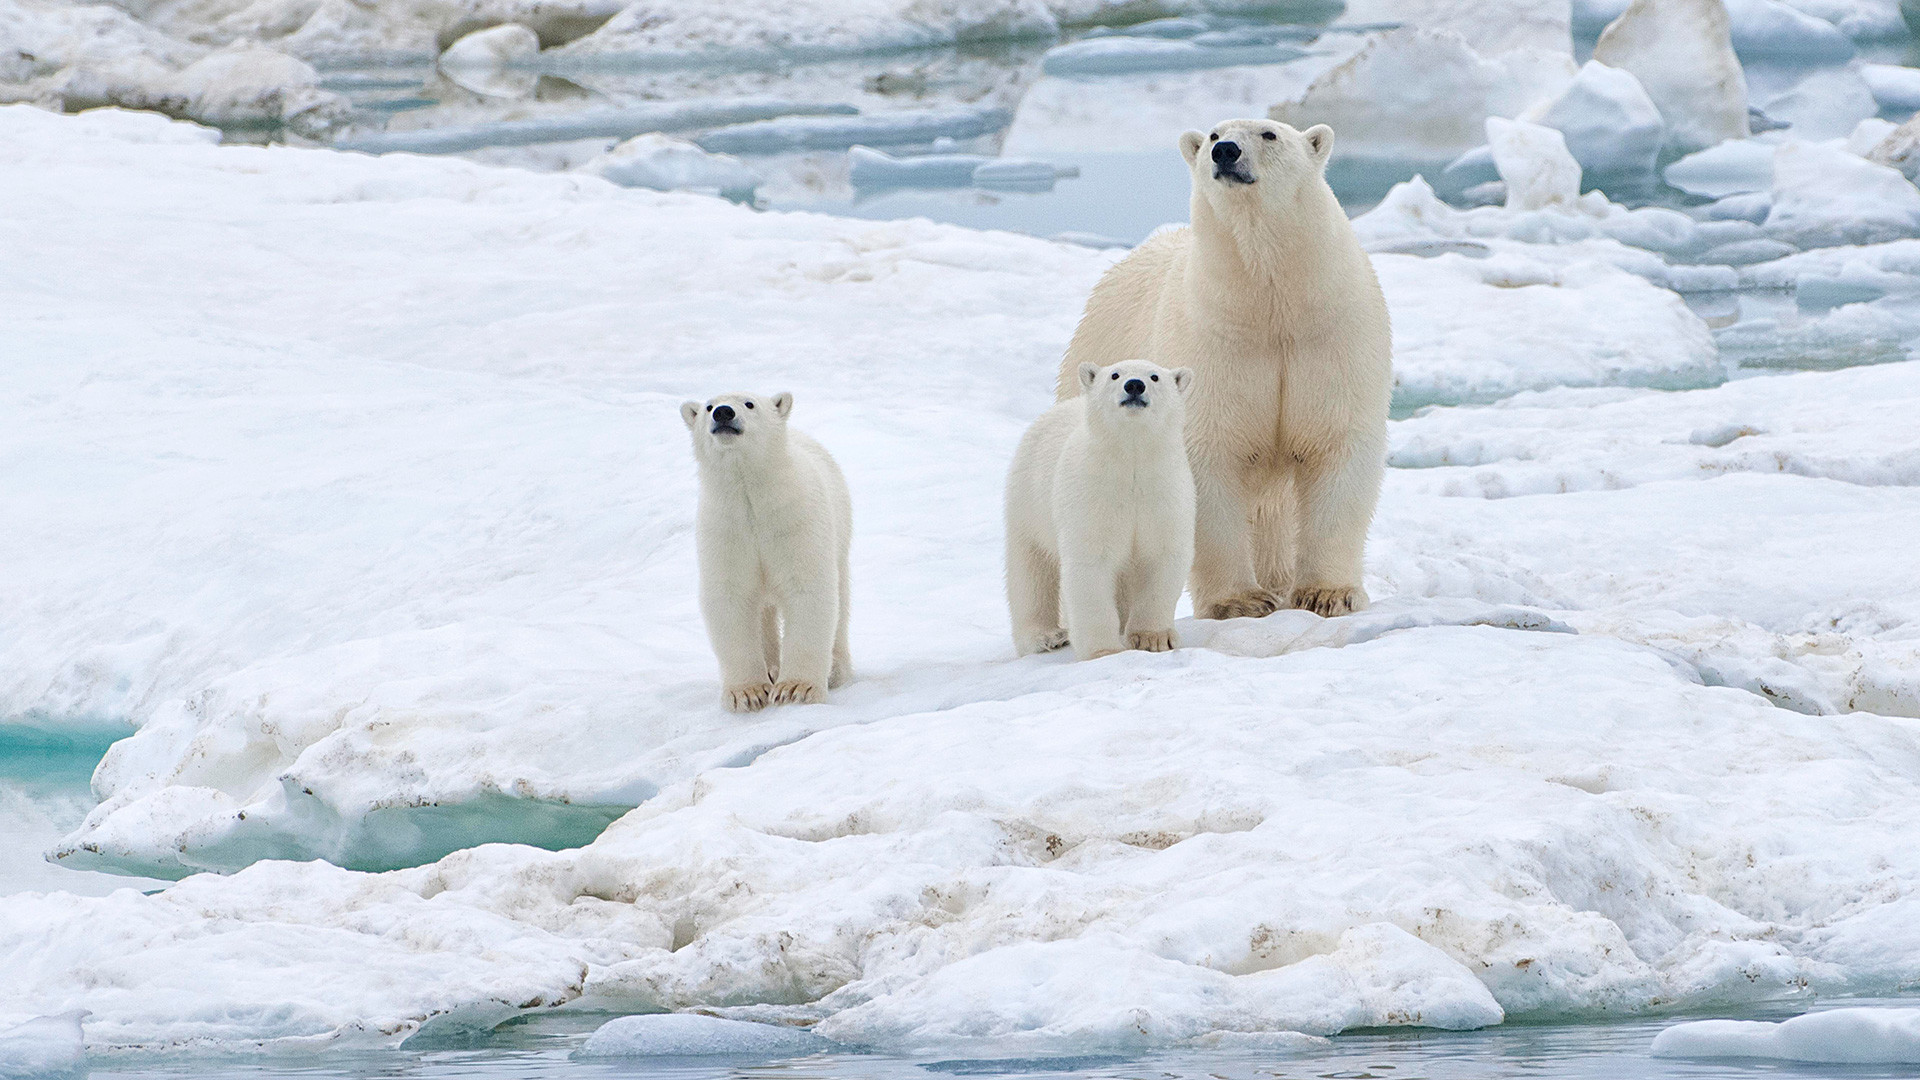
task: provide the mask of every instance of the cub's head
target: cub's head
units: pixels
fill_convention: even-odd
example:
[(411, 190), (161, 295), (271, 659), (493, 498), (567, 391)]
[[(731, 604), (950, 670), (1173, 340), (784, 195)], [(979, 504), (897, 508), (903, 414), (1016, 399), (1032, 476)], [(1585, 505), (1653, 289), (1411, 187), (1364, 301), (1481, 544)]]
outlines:
[(703, 403), (688, 400), (680, 406), (681, 415), (691, 433), (696, 458), (702, 461), (719, 460), (730, 455), (752, 455), (784, 444), (787, 420), (792, 410), (793, 398), (790, 393), (783, 392), (770, 395), (739, 393), (719, 395)]
[(1169, 370), (1145, 360), (1127, 360), (1105, 367), (1083, 362), (1077, 371), (1089, 422), (1102, 425), (1180, 426), (1184, 419), (1184, 398), (1192, 383), (1193, 373), (1189, 367)]
[(1281, 208), (1290, 205), (1305, 184), (1324, 184), (1324, 170), (1333, 147), (1333, 129), (1318, 124), (1303, 132), (1281, 122), (1261, 119), (1238, 119), (1219, 122), (1206, 132), (1188, 131), (1180, 137), (1179, 147), (1191, 170), (1194, 199), (1204, 199), (1216, 212), (1228, 216), (1260, 207)]

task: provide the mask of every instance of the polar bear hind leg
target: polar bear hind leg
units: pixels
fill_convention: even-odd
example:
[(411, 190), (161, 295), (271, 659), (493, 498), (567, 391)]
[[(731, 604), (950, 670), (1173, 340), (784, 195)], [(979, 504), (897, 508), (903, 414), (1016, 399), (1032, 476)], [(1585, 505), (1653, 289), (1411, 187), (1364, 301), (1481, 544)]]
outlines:
[(1259, 586), (1252, 557), (1248, 502), (1233, 485), (1196, 461), (1194, 471), (1197, 515), (1196, 538), (1190, 584), (1196, 616), (1208, 619), (1266, 616), (1281, 607), (1281, 600)]
[(1291, 597), (1296, 576), (1298, 503), (1291, 476), (1284, 475), (1278, 478), (1254, 500), (1252, 516), (1252, 540), (1256, 580), (1261, 589), (1280, 600)]
[(1053, 651), (1068, 645), (1068, 635), (1061, 622), (1059, 565), (1053, 556), (1024, 541), (1014, 540), (1007, 545), (1007, 584), (1009, 604), (1013, 617), (1016, 650), (1021, 655)]

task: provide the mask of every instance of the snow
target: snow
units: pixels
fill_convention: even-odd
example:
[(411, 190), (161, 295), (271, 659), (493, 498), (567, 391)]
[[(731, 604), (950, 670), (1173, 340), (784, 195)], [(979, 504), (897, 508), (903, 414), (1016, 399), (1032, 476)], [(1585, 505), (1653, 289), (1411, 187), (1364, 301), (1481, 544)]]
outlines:
[(1408, 27), (1377, 35), (1354, 56), (1316, 78), (1300, 97), (1275, 104), (1268, 115), (1302, 129), (1315, 123), (1327, 123), (1337, 130), (1344, 153), (1441, 161), (1484, 142), (1484, 123), (1489, 116), (1513, 117), (1540, 99), (1557, 96), (1571, 84), (1577, 70), (1568, 55), (1519, 48), (1490, 59), (1479, 54), (1457, 33)]
[(17, 1025), (0, 1028), (0, 1079), (35, 1078), (82, 1075), (86, 1073), (86, 1053), (81, 1021), (88, 1015), (83, 1009), (54, 1016), (38, 1017)]
[(1866, 83), (1881, 109), (1902, 112), (1920, 109), (1920, 70), (1894, 65), (1868, 63), (1859, 65), (1857, 72)]
[(1216, 44), (1203, 40), (1171, 40), (1149, 37), (1110, 36), (1080, 40), (1048, 50), (1042, 68), (1048, 75), (1063, 76), (1104, 75), (1282, 63), (1308, 55), (1300, 46), (1283, 43), (1239, 43), (1228, 41)]
[(1727, 8), (1718, 0), (1636, 0), (1625, 13), (1608, 26), (1593, 49), (1592, 60), (1630, 72), (1637, 78), (1667, 123), (1669, 146), (1685, 153), (1748, 135), (1747, 90), (1744, 72), (1731, 44)]
[(1556, 206), (1570, 207), (1579, 200), (1581, 184), (1581, 166), (1568, 151), (1564, 136), (1555, 129), (1525, 122), (1489, 117), (1486, 123), (1487, 136), (1498, 172), (1506, 190), (1505, 207), (1510, 210), (1534, 211)]
[(1674, 1025), (1657, 1035), (1651, 1051), (1657, 1057), (1698, 1058), (1747, 1058), (1820, 1063), (1874, 1064), (1920, 1064), (1920, 1009), (1842, 1008), (1805, 1014), (1779, 1023), (1723, 1020), (1708, 1020)]
[[(1410, 183), (1361, 221), (1394, 316), (1402, 397), (1505, 399), (1398, 420), (1367, 571), (1373, 611), (1179, 626), (1189, 649), (1088, 662), (1012, 657), (998, 584), (1000, 471), (1025, 424), (1051, 400), (1051, 371), (1110, 252), (938, 225), (754, 212), (716, 200), (426, 157), (211, 145), (208, 132), (148, 116), (0, 108), (0, 199), (29, 206), (0, 241), (25, 266), (0, 399), (0, 563), (0, 715), (124, 716), (141, 726), (100, 764), (101, 807), (63, 844), (69, 862), (192, 875), (160, 892), (0, 897), (0, 1024), (83, 1008), (93, 1051), (384, 1046), (555, 1008), (717, 1013), (727, 1020), (803, 1026), (842, 1045), (1048, 1053), (1140, 1046), (1289, 1045), (1356, 1026), (1464, 1026), (1901, 987), (1920, 976), (1920, 713), (1920, 586), (1902, 575), (1920, 509), (1912, 430), (1920, 363), (1660, 391), (1724, 378), (1711, 335), (1674, 295), (1622, 266), (1662, 260), (1611, 235), (1696, 247), (1754, 227), (1623, 208), (1586, 195), (1571, 209), (1451, 211)], [(691, 469), (674, 404), (721, 385), (792, 388), (803, 425), (836, 452), (856, 497), (854, 681), (823, 706), (724, 716), (692, 596)], [(1920, 261), (1913, 242), (1797, 255), (1794, 274), (1853, 280)], [(490, 843), (377, 875), (303, 858), (396, 866), (476, 839), (568, 844), (569, 851)]]
[(834, 1044), (805, 1030), (694, 1014), (653, 1014), (620, 1017), (596, 1029), (578, 1053), (581, 1058), (682, 1057), (715, 1056), (791, 1057), (834, 1048)]
[(620, 185), (661, 190), (704, 190), (737, 197), (749, 194), (759, 181), (757, 175), (737, 158), (723, 154), (712, 154), (689, 142), (652, 132), (627, 140), (581, 166), (580, 171), (602, 177)]
[(1920, 234), (1920, 190), (1896, 169), (1868, 161), (1834, 144), (1787, 142), (1775, 151), (1771, 211), (1765, 225), (1770, 234), (1802, 247), (1871, 243)]
[(1665, 121), (1639, 81), (1630, 73), (1592, 60), (1583, 66), (1568, 89), (1556, 99), (1528, 110), (1521, 118), (1557, 130), (1564, 134), (1567, 148), (1585, 173), (1605, 176), (1634, 175), (1651, 172), (1666, 137)]

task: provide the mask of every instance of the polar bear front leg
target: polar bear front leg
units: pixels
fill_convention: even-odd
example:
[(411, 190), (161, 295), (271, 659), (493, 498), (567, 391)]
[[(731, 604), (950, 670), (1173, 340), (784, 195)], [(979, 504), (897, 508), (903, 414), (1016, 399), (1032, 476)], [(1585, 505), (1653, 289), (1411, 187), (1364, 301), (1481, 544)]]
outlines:
[(1067, 555), (1074, 548), (1063, 535), (1063, 557), (1061, 561), (1061, 591), (1068, 637), (1077, 657), (1086, 660), (1124, 651), (1117, 594), (1118, 568), (1115, 560), (1090, 552)]
[(1143, 562), (1131, 583), (1127, 616), (1126, 637), (1128, 648), (1152, 652), (1169, 651), (1178, 647), (1178, 640), (1173, 629), (1174, 616), (1191, 562), (1192, 548), (1184, 546)]
[(1281, 601), (1258, 584), (1253, 563), (1247, 502), (1235, 487), (1236, 478), (1219, 476), (1213, 469), (1195, 461), (1196, 525), (1190, 588), (1197, 617), (1211, 619), (1266, 616), (1279, 608)]
[(823, 582), (818, 586), (795, 592), (783, 601), (781, 611), (783, 632), (780, 659), (780, 680), (773, 688), (773, 702), (809, 704), (826, 702), (831, 677), (834, 648), (838, 634), (839, 610), (837, 582)]
[(1056, 650), (1068, 644), (1068, 634), (1062, 626), (1060, 607), (1060, 568), (1054, 557), (1018, 536), (1010, 536), (1006, 546), (1007, 594), (1016, 652), (1023, 656)]
[(771, 617), (763, 598), (756, 592), (729, 590), (723, 581), (714, 588), (702, 590), (702, 606), (710, 640), (720, 666), (723, 705), (732, 712), (756, 712), (771, 702), (773, 687), (764, 635)]
[(1299, 567), (1290, 605), (1328, 617), (1364, 610), (1369, 603), (1363, 584), (1365, 539), (1378, 499), (1384, 472), (1384, 446), (1371, 440), (1350, 445), (1346, 453), (1324, 459), (1310, 459), (1297, 467), (1296, 478), (1300, 504)]

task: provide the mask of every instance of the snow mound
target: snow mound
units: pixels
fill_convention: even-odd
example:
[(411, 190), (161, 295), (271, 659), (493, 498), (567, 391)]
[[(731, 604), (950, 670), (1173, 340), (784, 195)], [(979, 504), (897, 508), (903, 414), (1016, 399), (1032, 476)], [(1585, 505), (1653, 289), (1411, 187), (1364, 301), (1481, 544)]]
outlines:
[(1720, 0), (1635, 0), (1620, 17), (1608, 25), (1593, 49), (1592, 60), (1633, 73), (1665, 120), (1669, 145), (1685, 153), (1749, 135), (1746, 77), (1731, 43), (1728, 10)]
[(711, 153), (690, 142), (651, 132), (621, 143), (580, 167), (580, 171), (605, 178), (620, 185), (658, 190), (699, 190), (737, 197), (750, 194), (760, 178), (740, 160), (729, 155)]
[(1589, 60), (1562, 96), (1528, 110), (1521, 118), (1560, 131), (1571, 154), (1585, 174), (1601, 176), (1636, 175), (1651, 172), (1666, 137), (1665, 121), (1639, 81), (1629, 72)]
[(39, 1017), (11, 1027), (0, 1028), (0, 1079), (19, 1080), (84, 1075), (87, 1067), (82, 1020), (90, 1014), (85, 1010), (76, 1010), (59, 1015)]
[(834, 1048), (834, 1044), (804, 1029), (735, 1020), (699, 1014), (654, 1014), (622, 1017), (599, 1027), (577, 1053), (581, 1058), (682, 1057), (715, 1056), (756, 1057), (792, 1057)]
[(1301, 128), (1324, 122), (1335, 128), (1347, 153), (1441, 161), (1484, 142), (1487, 117), (1513, 117), (1537, 101), (1560, 94), (1572, 82), (1577, 70), (1567, 54), (1518, 49), (1490, 59), (1479, 54), (1457, 33), (1406, 27), (1375, 36), (1359, 53), (1316, 78), (1299, 98), (1273, 105), (1269, 117)]
[(1920, 1009), (1839, 1008), (1807, 1014), (1778, 1023), (1722, 1020), (1682, 1023), (1663, 1030), (1655, 1039), (1651, 1051), (1654, 1056), (1680, 1058), (1750, 1058), (1819, 1063), (1874, 1064), (1920, 1064)]
[(1866, 83), (1881, 109), (1891, 111), (1920, 110), (1920, 70), (1903, 66), (1868, 63), (1859, 65), (1856, 71)]

